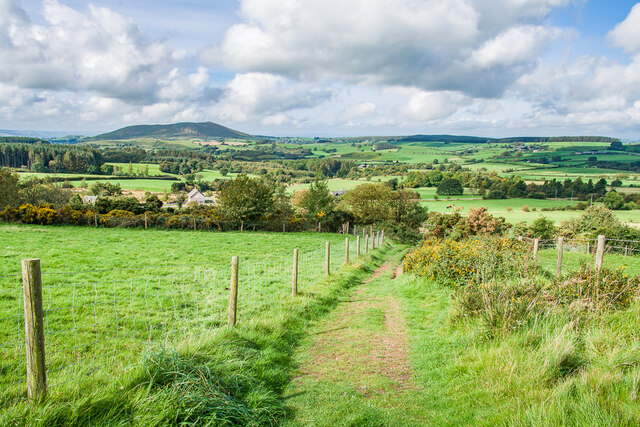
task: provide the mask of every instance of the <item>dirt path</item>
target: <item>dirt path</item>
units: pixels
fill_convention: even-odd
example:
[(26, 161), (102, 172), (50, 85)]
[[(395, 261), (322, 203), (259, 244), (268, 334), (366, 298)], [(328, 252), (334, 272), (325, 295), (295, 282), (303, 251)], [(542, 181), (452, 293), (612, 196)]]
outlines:
[(412, 378), (412, 372), (409, 361), (407, 325), (398, 300), (383, 289), (402, 272), (394, 268), (390, 262), (377, 269), (371, 277), (352, 294), (351, 298), (340, 307), (318, 328), (309, 351), (309, 358), (302, 365), (300, 379), (312, 379), (320, 381), (342, 382), (369, 396), (374, 393), (380, 394), (393, 393), (416, 388)]

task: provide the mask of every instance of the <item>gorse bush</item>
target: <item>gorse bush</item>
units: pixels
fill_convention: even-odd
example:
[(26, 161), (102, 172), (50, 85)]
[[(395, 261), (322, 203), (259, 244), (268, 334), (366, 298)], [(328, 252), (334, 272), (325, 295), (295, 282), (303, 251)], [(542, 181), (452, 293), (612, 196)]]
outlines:
[(640, 290), (640, 276), (630, 276), (624, 267), (615, 270), (604, 268), (598, 271), (585, 265), (558, 278), (538, 272), (530, 258), (530, 245), (511, 238), (486, 236), (470, 238), (458, 241), (452, 239), (436, 240), (426, 240), (422, 246), (405, 257), (404, 269), (442, 285), (456, 288), (454, 296), (458, 317), (479, 319), (489, 337), (503, 336), (553, 312), (565, 312), (570, 319), (578, 319), (591, 313), (627, 308)]
[(497, 277), (503, 277), (521, 273), (528, 251), (528, 245), (515, 239), (503, 237), (486, 237), (484, 238), (471, 238), (458, 241), (452, 239), (436, 240), (426, 240), (422, 246), (405, 257), (404, 266), (405, 270), (449, 286), (464, 286), (468, 284), (480, 284)]

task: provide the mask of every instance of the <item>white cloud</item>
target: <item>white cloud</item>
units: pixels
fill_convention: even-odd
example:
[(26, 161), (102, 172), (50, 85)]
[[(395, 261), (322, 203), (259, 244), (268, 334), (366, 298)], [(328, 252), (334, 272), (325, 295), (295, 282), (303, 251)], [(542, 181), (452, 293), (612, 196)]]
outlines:
[(562, 32), (541, 26), (534, 26), (530, 25), (510, 28), (487, 42), (477, 50), (473, 52), (469, 61), (470, 65), (483, 69), (499, 66), (511, 66), (520, 63), (525, 63), (532, 60), (530, 58), (537, 58), (540, 54), (556, 36)]
[(420, 88), (429, 91), (448, 90), (461, 91), (474, 96), (498, 97), (524, 71), (517, 65), (533, 64), (540, 53), (560, 32), (530, 24), (543, 18), (555, 7), (567, 4), (567, 0), (289, 0), (242, 0), (241, 9), (245, 22), (231, 27), (222, 43), (203, 52), (200, 58), (212, 65), (222, 65), (247, 72), (266, 72), (306, 81), (323, 82), (332, 80), (375, 85), (397, 85)]
[(294, 83), (280, 76), (266, 73), (247, 73), (238, 75), (228, 83), (225, 92), (215, 109), (222, 118), (237, 122), (242, 122), (260, 117), (270, 116), (279, 117), (277, 114), (292, 110), (310, 108), (328, 99), (333, 95), (330, 91), (323, 89), (315, 89), (309, 85)]
[(3, 59), (3, 65), (0, 69), (0, 81), (23, 88), (83, 91), (92, 92), (101, 96), (118, 98), (130, 102), (151, 102), (157, 97), (162, 78), (166, 79), (182, 58), (183, 54), (163, 42), (149, 41), (133, 21), (106, 8), (89, 5), (87, 13), (81, 13), (54, 0), (44, 0), (42, 13), (46, 21), (45, 25), (34, 25), (13, 0), (2, 0), (0, 7), (4, 16), (0, 20), (0, 55)]
[(432, 92), (418, 91), (411, 96), (407, 104), (402, 110), (404, 114), (412, 120), (419, 122), (429, 122), (445, 118), (455, 113), (461, 107), (469, 102), (469, 99), (462, 94), (457, 92), (442, 91), (440, 92)]
[(344, 110), (341, 116), (341, 120), (348, 122), (355, 120), (363, 119), (368, 118), (376, 114), (377, 108), (376, 104), (372, 102), (364, 102), (354, 105), (353, 105)]
[(608, 35), (609, 40), (615, 45), (624, 49), (625, 52), (634, 55), (640, 54), (640, 31), (637, 30), (640, 28), (640, 3), (634, 6), (625, 20), (617, 25)]

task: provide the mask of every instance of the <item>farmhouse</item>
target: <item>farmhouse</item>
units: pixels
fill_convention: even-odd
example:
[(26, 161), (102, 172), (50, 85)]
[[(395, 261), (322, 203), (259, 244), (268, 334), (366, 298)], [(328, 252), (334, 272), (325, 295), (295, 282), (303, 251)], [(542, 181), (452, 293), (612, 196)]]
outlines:
[(336, 191), (332, 191), (329, 193), (335, 197), (339, 197), (344, 195), (345, 193), (346, 195), (346, 190), (342, 189)]
[(204, 204), (216, 204), (215, 200), (211, 197), (207, 197), (202, 194), (198, 189), (194, 187), (194, 189), (189, 192), (187, 196), (188, 198), (187, 203), (194, 203), (199, 205)]
[(88, 204), (94, 204), (98, 198), (98, 196), (90, 195), (85, 195), (83, 198), (83, 203)]

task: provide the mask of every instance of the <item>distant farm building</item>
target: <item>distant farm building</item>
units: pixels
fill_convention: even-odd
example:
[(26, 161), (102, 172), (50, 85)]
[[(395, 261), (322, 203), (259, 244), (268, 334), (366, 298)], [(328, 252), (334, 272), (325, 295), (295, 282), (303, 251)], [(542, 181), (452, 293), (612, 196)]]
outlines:
[(194, 187), (194, 189), (189, 192), (187, 198), (188, 198), (187, 203), (192, 203), (200, 205), (205, 204), (216, 204), (216, 203), (213, 197), (207, 197), (202, 194), (198, 189)]
[(330, 193), (335, 197), (339, 197), (344, 195), (345, 193), (346, 195), (346, 190), (342, 189), (335, 191), (331, 191)]
[(98, 198), (98, 196), (92, 195), (85, 195), (83, 198), (83, 203), (88, 204), (94, 204)]

